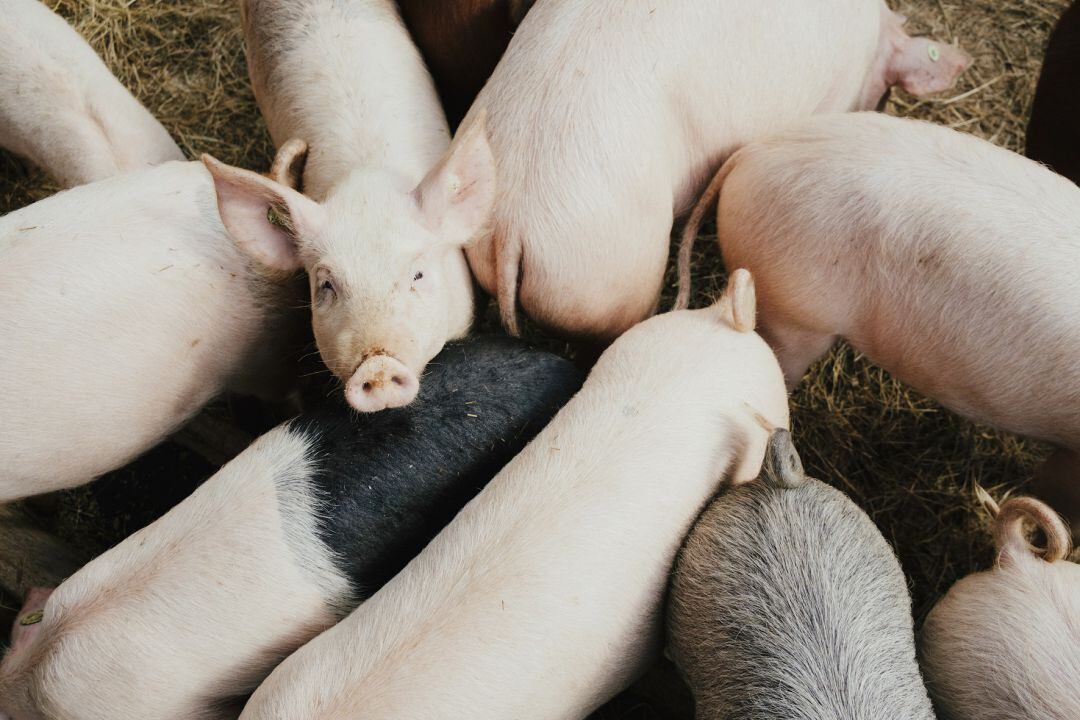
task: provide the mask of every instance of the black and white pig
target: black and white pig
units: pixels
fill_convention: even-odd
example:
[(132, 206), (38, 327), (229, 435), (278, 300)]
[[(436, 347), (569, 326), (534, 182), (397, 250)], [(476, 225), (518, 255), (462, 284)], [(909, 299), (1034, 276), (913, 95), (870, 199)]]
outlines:
[(725, 492), (707, 509), (690, 534), (673, 576), (668, 618), (671, 653), (695, 695), (699, 720), (880, 720), (884, 718), (933, 720), (934, 714), (917, 665), (910, 600), (904, 576), (895, 555), (871, 520), (841, 492), (806, 476), (789, 432), (776, 429), (770, 438), (760, 478)]
[(338, 399), (263, 436), (170, 513), (84, 567), (52, 593), (35, 591), (16, 622), (13, 645), (0, 668), (0, 720), (207, 720), (236, 716), (232, 703), (251, 691), (278, 661), (358, 605), (398, 571), (540, 430), (583, 381), (572, 363), (506, 338), (482, 338), (449, 345), (430, 363), (418, 399), (408, 407), (360, 416)]

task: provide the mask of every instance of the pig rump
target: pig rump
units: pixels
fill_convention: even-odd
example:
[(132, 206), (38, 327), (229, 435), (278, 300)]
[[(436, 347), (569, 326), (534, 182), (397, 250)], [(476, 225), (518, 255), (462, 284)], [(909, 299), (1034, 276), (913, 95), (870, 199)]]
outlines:
[[(1000, 513), (992, 502), (986, 503), (997, 516), (992, 526), (999, 556), (994, 569), (966, 577), (955, 584), (927, 617), (921, 636), (921, 654), (928, 685), (941, 716), (958, 720), (1074, 720), (1080, 716), (1080, 607), (1080, 567), (1064, 559), (1069, 550), (1069, 532), (1059, 517), (1044, 504), (1032, 498), (1012, 498), (1001, 505)], [(1023, 531), (1023, 521), (1030, 521), (1042, 530), (1048, 541), (1044, 551), (1030, 546)]]
[[(931, 720), (934, 716), (916, 662), (911, 610), (906, 582), (896, 557), (871, 520), (841, 492), (812, 479), (791, 482), (801, 469), (794, 463), (795, 472), (776, 473), (727, 491), (709, 506), (697, 523), (679, 557), (673, 577), (668, 614), (669, 648), (695, 695), (698, 720), (880, 720), (884, 718)], [(769, 461), (776, 462), (771, 441)]]

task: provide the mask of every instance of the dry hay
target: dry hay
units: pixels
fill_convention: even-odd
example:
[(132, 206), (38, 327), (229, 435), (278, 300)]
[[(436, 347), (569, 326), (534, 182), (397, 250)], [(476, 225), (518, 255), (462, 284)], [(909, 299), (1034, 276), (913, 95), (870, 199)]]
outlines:
[[(976, 481), (996, 495), (1023, 490), (1046, 448), (969, 423), (904, 388), (843, 345), (816, 366), (792, 399), (795, 431), (809, 471), (847, 491), (869, 513), (896, 548), (911, 584), (918, 622), (956, 578), (989, 565), (993, 556), (984, 518), (972, 494)], [(226, 161), (258, 169), (266, 168), (272, 149), (248, 86), (236, 0), (50, 0), (49, 4), (74, 23), (122, 79), (174, 135), (189, 157), (210, 151)], [(889, 112), (932, 120), (975, 134), (1013, 150), (1022, 150), (1024, 130), (1048, 32), (1068, 4), (1068, 0), (900, 0), (897, 9), (910, 16), (909, 30), (958, 43), (975, 57), (975, 63), (950, 97), (920, 103), (907, 96), (894, 96)], [(598, 714), (604, 718), (686, 717), (686, 699), (662, 671)], [(6, 212), (56, 191), (41, 173), (0, 152), (0, 212)], [(70, 537), (92, 536), (103, 546), (117, 522), (96, 512), (78, 492), (62, 499), (60, 531)], [(696, 246), (695, 303), (700, 305), (717, 292), (725, 277), (712, 234)], [(667, 304), (674, 275), (669, 271)]]

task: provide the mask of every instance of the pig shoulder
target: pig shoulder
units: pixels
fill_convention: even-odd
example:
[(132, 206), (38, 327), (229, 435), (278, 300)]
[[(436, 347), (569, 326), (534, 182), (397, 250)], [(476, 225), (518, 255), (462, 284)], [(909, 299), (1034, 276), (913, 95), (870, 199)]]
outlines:
[(314, 470), (308, 481), (321, 509), (318, 513), (318, 534), (334, 556), (341, 572), (351, 580), (360, 599), (366, 598), (404, 566), (485, 484), (537, 434), (582, 384), (581, 374), (570, 362), (506, 338), (487, 338), (448, 345), (430, 365), (417, 400), (409, 406), (370, 414), (357, 414), (342, 403), (333, 403), (293, 423), (290, 431), (304, 435), (310, 444)]

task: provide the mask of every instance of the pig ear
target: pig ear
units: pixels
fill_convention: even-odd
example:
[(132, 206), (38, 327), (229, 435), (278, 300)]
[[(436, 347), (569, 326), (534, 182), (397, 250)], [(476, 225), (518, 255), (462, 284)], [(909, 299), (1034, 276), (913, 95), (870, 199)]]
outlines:
[(269, 175), (271, 179), (280, 184), (300, 192), (303, 172), (305, 167), (308, 154), (308, 144), (299, 138), (292, 138), (279, 148), (272, 165)]
[(34, 587), (29, 590), (23, 606), (13, 625), (11, 635), (12, 650), (17, 650), (29, 646), (40, 633), (46, 604), (54, 589)]
[(748, 270), (740, 268), (733, 272), (730, 276), (722, 297), (722, 305), (731, 307), (734, 328), (740, 332), (749, 332), (754, 330), (756, 326), (756, 292), (753, 277)]
[(202, 160), (213, 177), (221, 220), (238, 246), (264, 267), (276, 274), (290, 274), (302, 266), (298, 244), (299, 240), (317, 233), (323, 222), (323, 210), (318, 204), (287, 186), (253, 172), (226, 165), (208, 155), (203, 155)]
[(447, 153), (414, 191), (426, 225), (444, 241), (463, 246), (479, 235), (491, 220), (495, 201), (496, 177), (494, 158), (488, 141), (486, 129), (486, 111), (481, 110), (470, 125), (458, 134)]
[(944, 91), (953, 87), (960, 74), (970, 66), (972, 59), (966, 52), (955, 47), (925, 38), (913, 38), (901, 32), (896, 41), (893, 53), (889, 60), (886, 79), (889, 86), (898, 85), (910, 94), (920, 97)]

